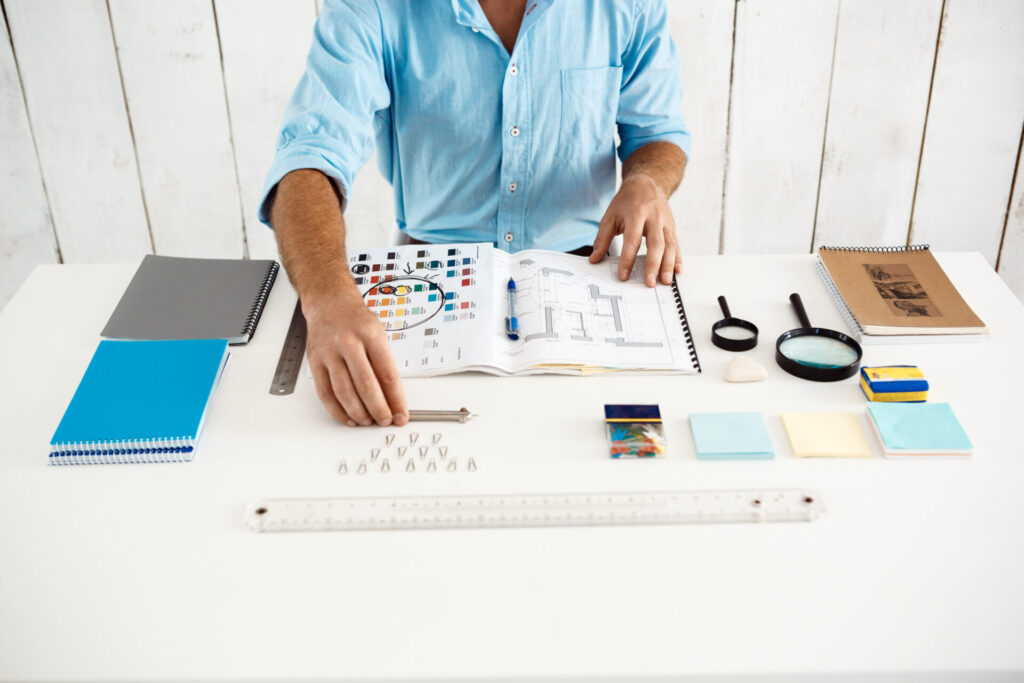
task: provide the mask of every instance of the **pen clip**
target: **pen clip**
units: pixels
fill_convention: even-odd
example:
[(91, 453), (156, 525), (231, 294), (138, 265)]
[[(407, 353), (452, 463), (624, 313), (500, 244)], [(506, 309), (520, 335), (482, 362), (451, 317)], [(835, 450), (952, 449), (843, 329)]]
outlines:
[(505, 331), (510, 340), (518, 340), (519, 337), (518, 332), (518, 326), (516, 318), (511, 318), (505, 317)]

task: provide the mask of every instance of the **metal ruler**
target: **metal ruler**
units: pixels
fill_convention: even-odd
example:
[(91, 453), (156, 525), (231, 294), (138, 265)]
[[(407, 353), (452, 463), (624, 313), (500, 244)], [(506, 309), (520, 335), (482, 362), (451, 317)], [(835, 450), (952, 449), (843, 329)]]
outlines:
[(301, 309), (301, 302), (297, 301), (274, 375), (270, 391), (271, 395), (287, 395), (293, 393), (301, 367), (305, 350), (307, 331), (305, 319)]
[(745, 490), (503, 495), (264, 499), (250, 504), (245, 513), (248, 525), (257, 532), (402, 530), (679, 524), (755, 522), (806, 522), (816, 520), (825, 510), (818, 493), (802, 489)]

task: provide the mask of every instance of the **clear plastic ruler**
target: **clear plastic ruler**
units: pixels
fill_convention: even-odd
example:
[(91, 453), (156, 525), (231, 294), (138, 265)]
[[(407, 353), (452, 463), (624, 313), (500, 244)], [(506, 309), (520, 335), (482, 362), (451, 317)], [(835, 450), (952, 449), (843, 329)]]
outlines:
[(545, 527), (763, 522), (808, 522), (819, 518), (824, 512), (823, 502), (816, 492), (803, 489), (768, 489), (762, 490), (678, 491), (658, 492), (495, 495), (264, 499), (250, 504), (246, 510), (246, 521), (253, 530), (260, 532), (403, 530), (482, 528)]

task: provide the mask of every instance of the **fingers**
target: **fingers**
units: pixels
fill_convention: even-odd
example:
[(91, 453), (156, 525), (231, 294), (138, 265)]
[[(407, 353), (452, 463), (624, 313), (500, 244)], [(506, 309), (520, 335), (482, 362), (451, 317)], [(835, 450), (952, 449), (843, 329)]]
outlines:
[(338, 401), (334, 391), (328, 370), (323, 364), (311, 364), (317, 395), (329, 413), (334, 419), (351, 427), (355, 427), (357, 423), (349, 417)]
[(655, 286), (658, 280), (662, 262), (662, 257), (666, 248), (664, 232), (659, 224), (655, 222), (655, 217), (650, 217), (646, 224), (647, 253), (645, 267), (645, 282), (649, 288)]
[(615, 220), (610, 206), (608, 211), (606, 211), (599, 225), (598, 230), (593, 246), (593, 251), (589, 258), (590, 263), (598, 263), (606, 256), (612, 241), (616, 234), (615, 229)]
[(369, 347), (369, 358), (386, 401), (393, 417), (394, 424), (400, 426), (408, 423), (408, 411), (403, 387), (390, 346), (384, 344), (375, 346)]
[(353, 380), (348, 364), (339, 356), (333, 361), (328, 363), (328, 369), (331, 381), (332, 389), (336, 398), (348, 415), (357, 423), (366, 427), (374, 422), (363, 402)]
[(626, 281), (632, 271), (636, 257), (643, 239), (644, 220), (632, 215), (627, 221), (623, 234), (623, 242), (622, 253), (620, 258), (618, 276), (621, 281)]
[(377, 377), (366, 353), (364, 352), (346, 360), (353, 384), (365, 408), (376, 422), (383, 426), (389, 426), (393, 420), (393, 416)]
[(673, 239), (667, 242), (660, 266), (660, 270), (661, 274), (660, 279), (662, 283), (667, 285), (672, 283), (673, 274), (676, 266), (678, 255), (678, 246)]

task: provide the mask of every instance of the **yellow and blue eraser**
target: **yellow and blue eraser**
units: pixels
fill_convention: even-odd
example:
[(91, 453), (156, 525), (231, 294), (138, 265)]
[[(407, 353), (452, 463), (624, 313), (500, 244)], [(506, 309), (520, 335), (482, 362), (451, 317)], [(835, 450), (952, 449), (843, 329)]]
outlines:
[(929, 385), (923, 373), (916, 365), (894, 365), (887, 366), (863, 367), (860, 372), (860, 387), (869, 401), (876, 402), (923, 402), (927, 400)]

